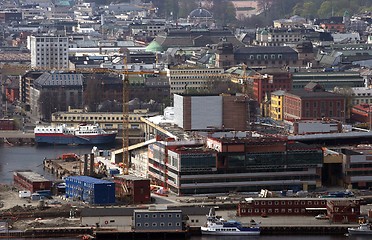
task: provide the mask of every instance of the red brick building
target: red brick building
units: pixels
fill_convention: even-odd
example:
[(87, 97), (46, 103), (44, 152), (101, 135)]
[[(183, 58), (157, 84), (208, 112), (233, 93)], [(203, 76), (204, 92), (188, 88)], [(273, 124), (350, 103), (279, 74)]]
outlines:
[(11, 79), (10, 83), (5, 87), (5, 91), (6, 97), (8, 102), (12, 103), (19, 99), (19, 80), (17, 79)]
[(247, 198), (245, 202), (239, 202), (237, 210), (237, 216), (243, 217), (244, 216), (259, 216), (264, 215), (268, 216), (281, 215), (313, 215), (321, 211), (326, 212), (327, 200), (323, 198), (251, 198)]
[(283, 118), (290, 121), (299, 120), (312, 120), (325, 118), (338, 120), (344, 122), (346, 109), (345, 102), (345, 96), (335, 93), (325, 91), (323, 87), (316, 83), (312, 82), (306, 85), (304, 89), (295, 90), (291, 91), (285, 93), (284, 97), (283, 112)]
[(358, 218), (360, 214), (360, 200), (352, 199), (354, 200), (329, 200), (327, 204), (327, 214), (329, 217), (331, 222), (344, 223), (354, 223), (358, 222)]
[(253, 92), (254, 98), (260, 105), (264, 101), (266, 96), (270, 97), (271, 92), (278, 90), (283, 90), (290, 91), (292, 88), (292, 74), (287, 71), (278, 69), (265, 69), (260, 72), (261, 74), (254, 78), (253, 87)]

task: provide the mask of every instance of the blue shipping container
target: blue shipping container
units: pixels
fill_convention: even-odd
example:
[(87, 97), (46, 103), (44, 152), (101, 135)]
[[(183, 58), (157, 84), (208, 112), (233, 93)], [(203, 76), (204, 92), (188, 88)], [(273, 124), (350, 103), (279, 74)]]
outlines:
[(103, 205), (108, 204), (115, 204), (115, 183), (108, 181), (94, 178), (86, 176), (73, 176), (65, 178), (66, 184), (66, 197), (84, 201), (93, 204)]

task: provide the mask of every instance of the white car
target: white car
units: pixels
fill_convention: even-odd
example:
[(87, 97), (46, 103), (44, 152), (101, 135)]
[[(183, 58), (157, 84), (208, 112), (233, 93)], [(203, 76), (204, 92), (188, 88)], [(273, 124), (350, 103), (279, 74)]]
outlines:
[(315, 219), (322, 220), (327, 220), (330, 218), (325, 214), (317, 214), (319, 215), (315, 216)]

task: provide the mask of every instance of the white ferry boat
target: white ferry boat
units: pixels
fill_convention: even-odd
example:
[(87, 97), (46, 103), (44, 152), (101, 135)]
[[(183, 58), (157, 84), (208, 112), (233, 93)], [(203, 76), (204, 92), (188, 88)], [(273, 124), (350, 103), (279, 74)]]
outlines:
[(35, 138), (35, 143), (56, 144), (74, 144), (78, 145), (83, 144), (106, 144), (114, 142), (116, 137), (117, 132), (107, 132), (102, 129), (96, 124), (80, 124), (77, 128), (71, 127), (67, 127), (65, 124), (54, 127), (50, 126), (37, 126), (34, 128)]
[(255, 236), (260, 235), (260, 229), (259, 225), (254, 222), (251, 223), (250, 226), (244, 226), (239, 222), (232, 220), (227, 221), (225, 220), (221, 217), (216, 216), (214, 208), (211, 208), (208, 215), (207, 216), (207, 221), (205, 225), (201, 227), (201, 231), (203, 235), (226, 235), (249, 236)]

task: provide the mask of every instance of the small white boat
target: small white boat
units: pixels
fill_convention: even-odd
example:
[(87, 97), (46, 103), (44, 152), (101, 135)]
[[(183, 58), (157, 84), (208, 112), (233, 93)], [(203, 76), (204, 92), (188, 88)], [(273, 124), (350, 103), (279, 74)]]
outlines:
[(360, 224), (357, 228), (348, 228), (348, 231), (350, 235), (372, 235), (372, 233), (371, 224), (367, 223), (362, 223), (364, 224)]
[(201, 231), (203, 235), (226, 235), (249, 236), (255, 236), (260, 235), (260, 229), (259, 225), (254, 222), (255, 221), (251, 222), (250, 226), (243, 226), (240, 222), (234, 221), (227, 221), (225, 220), (221, 217), (216, 216), (214, 208), (211, 208), (208, 215), (207, 216), (207, 221), (205, 225), (201, 227)]

